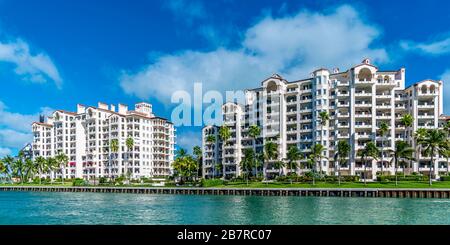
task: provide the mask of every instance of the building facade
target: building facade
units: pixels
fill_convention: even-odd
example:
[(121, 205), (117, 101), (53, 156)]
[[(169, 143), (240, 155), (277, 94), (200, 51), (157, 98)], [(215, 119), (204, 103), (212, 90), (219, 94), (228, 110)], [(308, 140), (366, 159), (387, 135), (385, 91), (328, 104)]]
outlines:
[[(172, 172), (171, 164), (174, 158), (175, 130), (173, 124), (166, 119), (153, 115), (151, 104), (143, 102), (136, 104), (134, 110), (129, 110), (127, 105), (119, 104), (118, 107), (99, 102), (97, 107), (78, 104), (76, 112), (58, 110), (45, 120), (41, 120), (32, 124), (33, 140), (32, 144), (33, 158), (40, 156), (45, 158), (54, 157), (61, 152), (69, 157), (68, 165), (52, 174), (56, 177), (60, 177), (63, 173), (65, 178), (76, 178), (93, 179), (102, 177), (115, 178), (124, 175), (128, 175), (133, 179), (138, 179), (144, 177), (156, 177), (169, 176)], [(130, 137), (133, 141), (133, 146), (129, 148), (126, 142)], [(117, 142), (117, 149), (110, 146), (113, 141)]]
[[(347, 141), (351, 147), (347, 166), (340, 166), (341, 175), (358, 175), (363, 178), (374, 179), (383, 166), (383, 171), (393, 174), (395, 170), (388, 152), (394, 149), (396, 140), (405, 140), (415, 149), (419, 148), (414, 143), (414, 132), (419, 128), (430, 129), (440, 127), (448, 118), (443, 115), (443, 81), (425, 80), (405, 88), (405, 69), (382, 71), (365, 59), (361, 63), (345, 71), (321, 69), (314, 71), (309, 78), (295, 81), (288, 81), (276, 74), (263, 81), (260, 87), (247, 90), (245, 103), (227, 103), (222, 106), (223, 124), (231, 128), (232, 136), (224, 145), (218, 137), (216, 142), (205, 142), (208, 135), (217, 132), (218, 126), (208, 126), (203, 129), (204, 165), (205, 178), (211, 170), (208, 162), (220, 162), (224, 165), (223, 177), (237, 176), (240, 174), (239, 165), (245, 148), (252, 147), (262, 153), (264, 144), (270, 140), (278, 145), (278, 160), (286, 159), (287, 150), (291, 147), (297, 147), (305, 157), (310, 153), (312, 145), (321, 143), (325, 147), (323, 160), (317, 168), (332, 176), (338, 173), (334, 163), (336, 144), (342, 140)], [(385, 154), (377, 160), (369, 158), (365, 172), (363, 160), (356, 153), (372, 140)], [(430, 173), (430, 158), (423, 156), (417, 151), (414, 157), (420, 160), (412, 162), (412, 166), (400, 167), (398, 171)], [(438, 155), (434, 163), (434, 175), (449, 171), (447, 160)], [(248, 130), (250, 125), (257, 125), (262, 129), (261, 136), (254, 139), (249, 136)], [(404, 114), (411, 114), (415, 120), (412, 126), (407, 128), (399, 122)], [(269, 176), (280, 172), (270, 162), (264, 168), (264, 173)], [(390, 127), (387, 134), (382, 137), (378, 127), (384, 122)], [(323, 110), (329, 114), (329, 120), (322, 124), (319, 115)], [(209, 154), (208, 149), (214, 143), (216, 151), (215, 155)], [(304, 168), (305, 163), (299, 165), (298, 174), (309, 170)]]

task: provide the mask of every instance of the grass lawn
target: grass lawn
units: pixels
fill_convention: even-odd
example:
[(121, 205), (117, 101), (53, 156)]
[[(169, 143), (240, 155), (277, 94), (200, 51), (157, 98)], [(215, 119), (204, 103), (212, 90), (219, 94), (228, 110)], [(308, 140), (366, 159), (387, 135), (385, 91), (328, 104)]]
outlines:
[[(322, 182), (316, 181), (315, 186), (310, 183), (292, 183), (294, 184), (277, 182), (269, 183), (255, 182), (251, 182), (247, 185), (245, 182), (235, 183), (229, 183), (225, 185), (220, 185), (208, 187), (209, 188), (411, 188), (450, 188), (450, 181), (435, 181), (432, 186), (429, 186), (428, 182), (403, 181), (399, 181), (397, 186), (395, 186), (395, 182), (369, 182), (365, 186), (363, 182), (342, 182), (340, 187), (337, 182)], [(69, 182), (65, 182), (64, 185), (59, 182), (58, 183), (48, 184), (43, 184), (41, 185), (32, 183), (16, 184), (4, 184), (0, 183), (0, 186), (41, 186), (56, 187), (60, 186), (71, 187), (73, 183)], [(149, 185), (136, 184), (134, 185), (101, 185), (97, 187), (153, 187)], [(178, 186), (181, 188), (193, 188), (193, 186)], [(174, 186), (165, 186), (168, 187), (176, 187)]]
[(363, 182), (342, 182), (340, 186), (334, 182), (318, 182), (314, 185), (311, 183), (270, 183), (252, 182), (248, 185), (245, 183), (229, 184), (225, 185), (215, 186), (217, 188), (450, 188), (450, 181), (439, 181), (433, 182), (433, 186), (429, 186), (428, 182), (423, 182), (405, 181), (401, 182), (399, 181), (397, 186), (395, 186), (395, 182), (386, 182), (382, 183), (378, 182), (369, 182), (365, 186)]
[(66, 182), (63, 184), (60, 182), (56, 182), (52, 184), (48, 183), (37, 184), (33, 183), (22, 183), (24, 184), (17, 183), (13, 184), (5, 183), (0, 183), (0, 186), (49, 186), (47, 187), (56, 186), (63, 186), (68, 187), (72, 186), (72, 182)]

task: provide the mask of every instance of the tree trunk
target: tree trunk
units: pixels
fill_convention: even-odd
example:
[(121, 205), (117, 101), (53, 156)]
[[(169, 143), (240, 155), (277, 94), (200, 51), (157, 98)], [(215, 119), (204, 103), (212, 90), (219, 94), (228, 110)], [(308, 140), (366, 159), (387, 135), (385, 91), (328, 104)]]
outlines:
[(394, 168), (395, 166), (395, 185), (398, 186), (398, 179), (397, 178), (398, 164), (396, 159), (394, 164), (395, 164)]
[(384, 150), (384, 136), (382, 136), (381, 149), (381, 176), (385, 175), (384, 174), (384, 154), (383, 156)]
[(366, 186), (367, 172), (367, 163), (368, 162), (364, 161), (364, 185)]
[(253, 147), (255, 159), (254, 158), (255, 171), (255, 175), (257, 178), (258, 172), (258, 164), (256, 164), (257, 160), (256, 161), (257, 156), (256, 149), (256, 140), (257, 139), (253, 138)]
[(338, 161), (337, 165), (338, 177), (338, 184), (340, 187), (341, 182), (340, 181), (340, 165)]
[(434, 164), (433, 159), (434, 153), (434, 149), (432, 149), (431, 154), (430, 170), (429, 173), (429, 185), (432, 186), (432, 175)]

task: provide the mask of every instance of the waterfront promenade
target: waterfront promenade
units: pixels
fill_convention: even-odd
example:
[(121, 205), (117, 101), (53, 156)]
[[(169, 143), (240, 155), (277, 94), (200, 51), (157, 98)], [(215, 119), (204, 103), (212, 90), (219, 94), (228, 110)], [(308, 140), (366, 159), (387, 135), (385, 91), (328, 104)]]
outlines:
[(0, 191), (23, 191), (46, 192), (82, 192), (105, 193), (123, 193), (146, 194), (164, 194), (187, 195), (233, 195), (256, 196), (302, 196), (345, 197), (385, 197), (408, 198), (450, 198), (450, 188), (446, 189), (427, 189), (423, 188), (417, 189), (406, 189), (399, 188), (395, 189), (377, 188), (206, 188), (190, 187), (186, 188), (176, 187), (75, 187), (53, 186), (0, 186)]

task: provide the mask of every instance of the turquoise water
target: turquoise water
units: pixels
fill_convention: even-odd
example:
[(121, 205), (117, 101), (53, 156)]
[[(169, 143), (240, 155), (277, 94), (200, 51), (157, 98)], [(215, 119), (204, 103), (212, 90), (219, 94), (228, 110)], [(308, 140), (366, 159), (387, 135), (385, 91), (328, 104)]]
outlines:
[(59, 193), (37, 192), (0, 192), (0, 224), (450, 224), (450, 199), (407, 199), (385, 198), (350, 198), (328, 197), (269, 197), (247, 196), (207, 196), (185, 195), (150, 195), (128, 194), (94, 193)]

